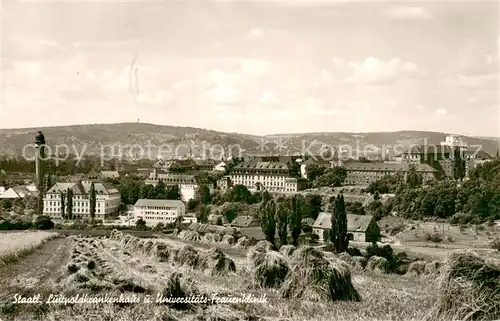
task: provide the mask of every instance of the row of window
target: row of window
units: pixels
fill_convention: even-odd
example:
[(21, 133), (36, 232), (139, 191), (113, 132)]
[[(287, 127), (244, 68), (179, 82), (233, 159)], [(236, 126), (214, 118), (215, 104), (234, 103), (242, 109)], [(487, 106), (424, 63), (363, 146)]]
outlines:
[[(44, 212), (53, 213), (59, 213), (61, 212), (61, 208), (59, 207), (51, 207), (47, 208), (44, 208)], [(75, 208), (73, 209), (73, 213), (89, 213), (89, 209)], [(101, 213), (101, 209), (97, 208), (96, 209), (96, 213)], [(102, 212), (104, 213), (105, 211), (103, 210)]]

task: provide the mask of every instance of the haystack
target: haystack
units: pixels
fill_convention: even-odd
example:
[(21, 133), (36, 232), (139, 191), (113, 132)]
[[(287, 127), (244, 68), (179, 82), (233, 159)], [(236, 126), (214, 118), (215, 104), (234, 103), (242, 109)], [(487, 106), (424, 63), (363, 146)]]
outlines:
[(255, 285), (268, 288), (279, 287), (285, 279), (290, 270), (288, 263), (284, 255), (275, 251), (268, 251), (262, 247), (255, 246), (247, 253), (247, 266), (248, 272), (252, 275), (252, 279)]
[(247, 249), (250, 245), (250, 239), (244, 236), (239, 238), (238, 238), (237, 242), (234, 246), (235, 248), (242, 249)]
[(365, 266), (366, 264), (366, 259), (365, 259), (362, 257), (358, 257), (359, 259), (357, 259), (349, 254), (345, 252), (339, 254), (338, 258), (349, 265), (351, 267), (360, 270), (362, 270), (364, 267), (363, 263), (359, 260), (360, 259), (364, 259), (365, 261)]
[(209, 251), (203, 254), (200, 259), (199, 266), (203, 269), (207, 270), (211, 275), (226, 275), (236, 271), (236, 269), (234, 261), (225, 255), (221, 250), (216, 248)]
[(179, 249), (179, 250), (175, 255), (175, 261), (181, 265), (185, 265), (191, 267), (196, 267), (198, 264), (200, 260), (200, 255), (196, 249), (191, 246), (184, 246)]
[(369, 258), (369, 259), (366, 266), (366, 270), (376, 271), (377, 272), (388, 273), (389, 271), (389, 264), (387, 260), (387, 259), (377, 256), (373, 256)]
[(264, 240), (260, 241), (254, 246), (262, 248), (266, 250), (270, 250), (274, 249), (274, 245), (271, 242)]
[(284, 245), (280, 247), (280, 253), (284, 254), (285, 256), (289, 256), (293, 254), (293, 253), (296, 249), (296, 247), (292, 245)]
[(477, 321), (496, 320), (500, 319), (500, 261), (490, 261), (480, 257), (477, 253), (469, 251), (456, 251), (449, 254), (440, 271), (438, 290), (439, 296), (437, 301), (427, 319), (430, 320), (442, 320), (446, 319), (455, 320), (472, 320)]
[(154, 244), (154, 242), (150, 240), (149, 240), (147, 241), (146, 241), (143, 247), (143, 252), (147, 254), (149, 254)]
[(282, 289), (282, 296), (286, 298), (302, 298), (314, 301), (332, 301), (339, 300), (360, 301), (361, 298), (357, 291), (351, 283), (351, 276), (348, 265), (339, 259), (335, 258), (328, 259), (324, 257), (323, 253), (312, 247), (303, 247), (294, 252), (291, 258), (292, 270), (285, 282)]
[(416, 275), (418, 276), (424, 274), (425, 270), (425, 267), (427, 263), (426, 261), (416, 261), (409, 264), (408, 269), (406, 274), (414, 276)]
[(424, 274), (429, 275), (435, 275), (440, 273), (440, 269), (442, 265), (442, 262), (438, 261), (434, 261), (432, 262), (427, 262), (424, 269)]
[(223, 244), (221, 245), (229, 246), (233, 246), (235, 244), (235, 240), (234, 236), (230, 235), (224, 235), (221, 242)]
[[(183, 277), (182, 273), (173, 273), (169, 278), (165, 287), (162, 292), (163, 299), (172, 298), (188, 298), (192, 296), (197, 296), (199, 292), (195, 284), (191, 279)], [(180, 302), (163, 302), (175, 309), (184, 310), (190, 310), (195, 308), (195, 304)]]

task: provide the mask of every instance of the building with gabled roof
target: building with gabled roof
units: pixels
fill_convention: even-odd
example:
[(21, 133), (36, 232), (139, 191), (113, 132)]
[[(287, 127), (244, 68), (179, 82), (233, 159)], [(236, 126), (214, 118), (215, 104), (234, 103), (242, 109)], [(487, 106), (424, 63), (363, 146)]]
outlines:
[(238, 216), (232, 221), (230, 225), (234, 227), (244, 228), (248, 227), (252, 227), (259, 226), (259, 222), (252, 216), (248, 215), (241, 215), (243, 216)]
[[(306, 186), (299, 179), (299, 166), (290, 162), (281, 162), (278, 156), (274, 158), (269, 157), (261, 159), (269, 160), (267, 161), (254, 160), (237, 164), (230, 170), (231, 182), (234, 185), (242, 185), (247, 187), (251, 191), (267, 190), (272, 193), (295, 193), (304, 188)], [(276, 159), (276, 161), (268, 161)]]
[[(347, 214), (347, 231), (349, 240), (360, 242), (367, 242), (378, 241), (380, 238), (380, 229), (374, 217), (369, 215), (363, 215)], [(324, 240), (324, 237), (328, 234), (331, 229), (331, 213), (325, 212), (320, 212), (312, 227), (314, 234), (318, 235), (320, 240)]]
[(345, 182), (348, 185), (367, 185), (387, 175), (401, 175), (406, 180), (407, 173), (410, 171), (411, 167), (415, 168), (416, 172), (421, 175), (424, 183), (433, 180), (438, 172), (438, 170), (427, 164), (394, 163), (371, 163), (352, 162), (343, 164), (347, 172), (347, 176)]
[(8, 189), (4, 191), (4, 192), (0, 194), (0, 199), (20, 199), (32, 196), (36, 196), (37, 194), (37, 189), (33, 190), (27, 187), (27, 186), (20, 185)]
[(85, 180), (74, 182), (59, 182), (55, 184), (45, 193), (44, 200), (44, 214), (56, 219), (62, 219), (61, 200), (62, 195), (64, 195), (65, 207), (65, 214), (67, 214), (67, 198), (66, 194), (69, 188), (73, 194), (72, 202), (73, 208), (72, 210), (74, 218), (85, 219), (90, 219), (90, 189), (93, 182), (96, 193), (96, 200), (95, 219), (100, 220), (105, 219), (107, 215), (117, 213), (119, 207), (121, 203), (121, 195), (117, 188), (111, 184), (106, 182)]

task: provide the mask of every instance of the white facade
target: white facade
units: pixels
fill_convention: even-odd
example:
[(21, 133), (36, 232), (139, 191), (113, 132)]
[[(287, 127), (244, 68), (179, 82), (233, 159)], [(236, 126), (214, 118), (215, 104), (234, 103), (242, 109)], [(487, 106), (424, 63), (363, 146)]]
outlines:
[(441, 144), (443, 146), (458, 147), (467, 148), (468, 146), (468, 144), (462, 140), (463, 139), (459, 136), (453, 135), (448, 135), (443, 143), (442, 141)]
[[(65, 213), (67, 216), (67, 198), (65, 194), (69, 188), (73, 191), (72, 206), (73, 217), (83, 219), (90, 219), (90, 191), (91, 181), (83, 181), (80, 183), (56, 183), (46, 194), (44, 198), (44, 215), (48, 215), (52, 218), (62, 219), (61, 202), (61, 193), (64, 193), (65, 209)], [(121, 203), (121, 196), (119, 191), (113, 186), (107, 183), (98, 182), (94, 182), (94, 186), (96, 191), (96, 200), (95, 219), (102, 220), (109, 214), (116, 213)]]
[(5, 187), (1, 186), (0, 187), (0, 195), (4, 193), (5, 191)]
[(180, 190), (181, 198), (182, 201), (187, 202), (191, 199), (194, 199), (198, 191), (199, 187), (197, 184), (180, 184), (179, 186)]
[(166, 224), (175, 222), (178, 217), (184, 217), (185, 213), (185, 204), (179, 200), (163, 200), (139, 199), (134, 206), (134, 221), (142, 219), (146, 222), (146, 226), (153, 227), (160, 223)]

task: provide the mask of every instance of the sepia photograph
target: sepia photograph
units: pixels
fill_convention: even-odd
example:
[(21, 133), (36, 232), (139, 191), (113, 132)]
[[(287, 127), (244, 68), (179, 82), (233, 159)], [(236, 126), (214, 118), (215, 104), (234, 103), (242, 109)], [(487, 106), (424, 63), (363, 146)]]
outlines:
[(464, 1), (432, 0), (0, 0), (0, 321), (500, 321), (500, 2), (496, 0)]

